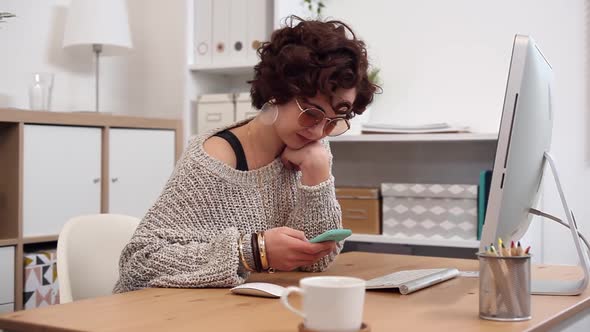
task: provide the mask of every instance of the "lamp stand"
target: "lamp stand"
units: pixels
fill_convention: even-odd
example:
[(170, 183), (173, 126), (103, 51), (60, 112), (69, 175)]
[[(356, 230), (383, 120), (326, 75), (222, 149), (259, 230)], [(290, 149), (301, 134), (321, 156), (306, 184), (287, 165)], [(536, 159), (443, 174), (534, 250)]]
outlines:
[(95, 55), (95, 64), (96, 68), (95, 69), (95, 112), (99, 113), (99, 73), (100, 75), (99, 68), (99, 62), (100, 54), (102, 51), (102, 44), (94, 44), (92, 45)]

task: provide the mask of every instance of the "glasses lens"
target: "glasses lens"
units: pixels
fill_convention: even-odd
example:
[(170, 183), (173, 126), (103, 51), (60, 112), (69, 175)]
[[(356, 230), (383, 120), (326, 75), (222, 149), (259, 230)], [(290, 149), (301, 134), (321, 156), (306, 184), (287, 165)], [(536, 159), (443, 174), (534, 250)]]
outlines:
[(348, 120), (344, 119), (334, 119), (327, 123), (324, 129), (325, 134), (328, 136), (338, 136), (342, 134), (347, 131), (350, 127)]
[(312, 127), (318, 124), (323, 121), (324, 117), (324, 113), (318, 109), (312, 108), (308, 108), (310, 109), (305, 109), (299, 116), (299, 125), (306, 128)]

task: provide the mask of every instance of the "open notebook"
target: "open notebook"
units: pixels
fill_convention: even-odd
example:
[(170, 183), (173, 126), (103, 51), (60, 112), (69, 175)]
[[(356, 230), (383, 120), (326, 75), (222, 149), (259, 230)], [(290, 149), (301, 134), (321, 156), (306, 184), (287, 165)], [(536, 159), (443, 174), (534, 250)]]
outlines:
[(427, 269), (402, 271), (396, 272), (369, 280), (366, 283), (366, 289), (381, 289), (398, 288), (401, 294), (405, 295), (430, 286), (453, 278), (460, 274), (456, 268), (444, 268), (442, 269)]

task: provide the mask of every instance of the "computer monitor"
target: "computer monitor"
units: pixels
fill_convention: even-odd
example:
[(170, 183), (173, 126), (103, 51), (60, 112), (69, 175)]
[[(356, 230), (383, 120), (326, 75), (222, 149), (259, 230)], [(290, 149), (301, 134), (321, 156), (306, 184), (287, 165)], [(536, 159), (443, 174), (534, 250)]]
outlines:
[(499, 237), (506, 240), (522, 238), (529, 226), (532, 216), (529, 212), (530, 208), (535, 206), (538, 199), (544, 164), (544, 153), (550, 149), (552, 130), (551, 96), (552, 68), (532, 39), (528, 36), (516, 35), (514, 41), (495, 158), (485, 219), (481, 240), (480, 249), (495, 242)]
[(581, 248), (580, 241), (573, 217), (567, 203), (552, 159), (548, 152), (551, 144), (552, 126), (552, 68), (532, 38), (524, 35), (515, 35), (500, 127), (485, 219), (480, 245), (480, 252), (499, 238), (508, 241), (521, 238), (527, 230), (533, 215), (530, 210), (536, 207), (545, 165), (549, 164), (554, 176), (569, 225), (585, 274), (584, 279), (569, 283), (564, 281), (539, 283), (533, 282), (532, 293), (556, 295), (568, 295), (579, 294), (588, 284), (588, 260), (585, 248)]

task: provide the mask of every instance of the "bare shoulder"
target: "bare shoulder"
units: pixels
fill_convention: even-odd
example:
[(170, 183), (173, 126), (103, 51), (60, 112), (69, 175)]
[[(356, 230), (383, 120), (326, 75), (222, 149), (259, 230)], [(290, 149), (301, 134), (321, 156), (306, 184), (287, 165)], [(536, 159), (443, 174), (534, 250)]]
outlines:
[(213, 158), (221, 161), (235, 169), (237, 161), (233, 150), (228, 142), (224, 139), (216, 136), (212, 136), (203, 143), (203, 147), (206, 153)]

